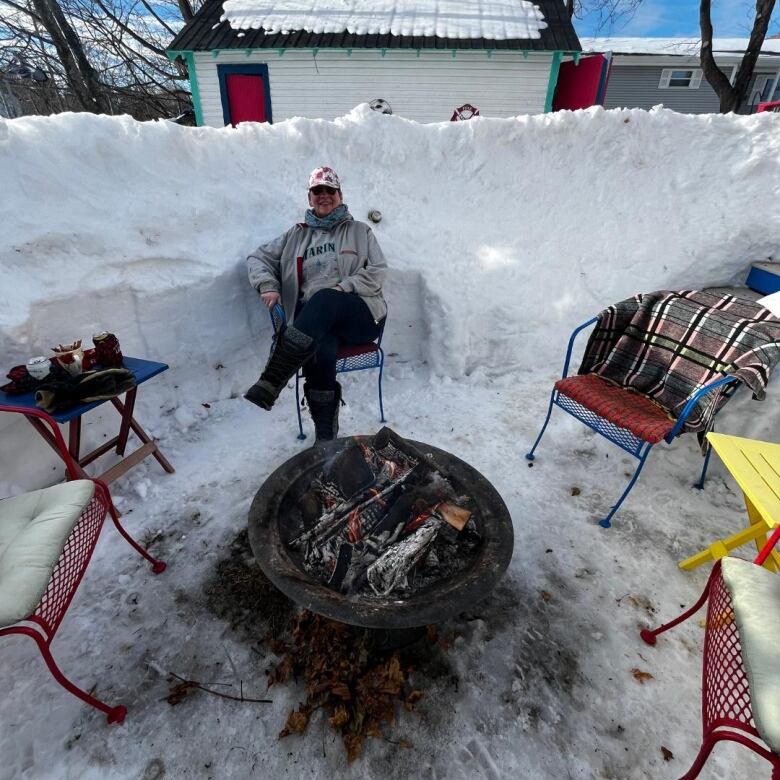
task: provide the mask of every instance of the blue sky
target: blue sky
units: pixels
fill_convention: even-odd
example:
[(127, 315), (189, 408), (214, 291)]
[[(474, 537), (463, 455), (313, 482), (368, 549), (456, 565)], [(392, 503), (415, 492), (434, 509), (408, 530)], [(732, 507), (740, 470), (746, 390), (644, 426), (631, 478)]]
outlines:
[[(619, 22), (611, 29), (607, 28), (598, 31), (599, 15), (591, 14), (583, 19), (575, 21), (577, 32), (582, 37), (598, 35), (653, 37), (699, 37), (699, 0), (644, 0), (631, 19)], [(712, 18), (715, 37), (749, 37), (755, 11), (755, 0), (712, 0)], [(768, 35), (780, 32), (780, 6), (776, 6)]]

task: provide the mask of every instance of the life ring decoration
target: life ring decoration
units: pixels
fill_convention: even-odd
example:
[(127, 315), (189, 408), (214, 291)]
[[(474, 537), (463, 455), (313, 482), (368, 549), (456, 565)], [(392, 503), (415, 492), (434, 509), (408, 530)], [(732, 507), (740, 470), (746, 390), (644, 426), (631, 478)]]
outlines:
[(451, 117), (451, 121), (464, 121), (480, 115), (479, 109), (468, 103), (467, 103), (455, 109)]

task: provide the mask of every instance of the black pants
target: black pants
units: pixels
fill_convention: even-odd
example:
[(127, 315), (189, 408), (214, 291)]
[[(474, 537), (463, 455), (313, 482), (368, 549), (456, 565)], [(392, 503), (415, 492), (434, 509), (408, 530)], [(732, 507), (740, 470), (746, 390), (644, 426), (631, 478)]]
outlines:
[(316, 350), (314, 356), (303, 366), (303, 374), (310, 388), (318, 390), (334, 390), (336, 385), (336, 367), (338, 347), (342, 344), (361, 344), (377, 339), (382, 325), (375, 322), (366, 304), (357, 294), (344, 292), (333, 289), (324, 289), (317, 292), (299, 309), (294, 321), (294, 326), (314, 339)]

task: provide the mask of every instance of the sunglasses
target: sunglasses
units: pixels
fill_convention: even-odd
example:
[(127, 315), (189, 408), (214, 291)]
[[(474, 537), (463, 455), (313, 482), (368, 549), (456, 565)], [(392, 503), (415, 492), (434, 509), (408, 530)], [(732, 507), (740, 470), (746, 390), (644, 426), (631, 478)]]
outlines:
[(315, 195), (328, 194), (333, 194), (339, 191), (337, 189), (322, 185), (310, 188), (310, 192)]

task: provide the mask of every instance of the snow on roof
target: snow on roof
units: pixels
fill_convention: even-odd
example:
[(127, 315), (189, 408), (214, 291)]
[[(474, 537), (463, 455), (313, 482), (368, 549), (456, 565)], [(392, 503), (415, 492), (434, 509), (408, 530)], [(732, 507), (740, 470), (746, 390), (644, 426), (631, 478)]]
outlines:
[[(580, 38), (583, 52), (600, 52), (609, 51), (622, 54), (681, 55), (699, 56), (700, 38), (611, 37), (594, 37), (592, 38)], [(747, 49), (748, 38), (714, 38), (713, 43), (713, 51), (723, 53), (742, 53)], [(765, 39), (761, 50), (762, 54), (780, 54), (780, 39)]]
[(298, 30), (316, 33), (388, 34), (410, 36), (430, 36), (455, 39), (481, 38), (491, 40), (536, 39), (547, 25), (539, 7), (528, 0), (372, 0), (369, 7), (364, 0), (224, 0), (223, 17), (235, 29), (262, 29), (271, 33), (286, 33)]

